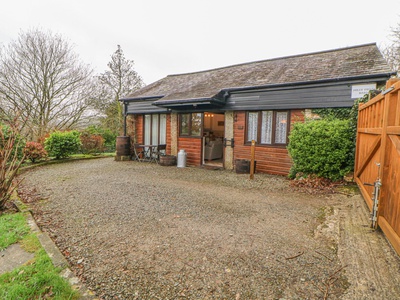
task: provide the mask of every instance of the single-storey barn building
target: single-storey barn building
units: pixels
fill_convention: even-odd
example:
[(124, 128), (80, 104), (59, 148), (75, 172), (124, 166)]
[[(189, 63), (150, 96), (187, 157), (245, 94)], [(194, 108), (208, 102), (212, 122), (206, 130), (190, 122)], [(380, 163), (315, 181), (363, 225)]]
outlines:
[(288, 137), (293, 123), (304, 120), (305, 116), (314, 108), (332, 108), (351, 107), (356, 99), (385, 83), (393, 74), (375, 43), (247, 63), (204, 71), (168, 76), (145, 87), (122, 99), (125, 110), (125, 133), (130, 136), (132, 143), (151, 145), (166, 144), (166, 154), (175, 155), (183, 148), (187, 154), (187, 166), (211, 165), (233, 170), (236, 159), (250, 159), (250, 145), (252, 140), (256, 140), (256, 150), (257, 172), (287, 175), (291, 166), (291, 160), (287, 152)]

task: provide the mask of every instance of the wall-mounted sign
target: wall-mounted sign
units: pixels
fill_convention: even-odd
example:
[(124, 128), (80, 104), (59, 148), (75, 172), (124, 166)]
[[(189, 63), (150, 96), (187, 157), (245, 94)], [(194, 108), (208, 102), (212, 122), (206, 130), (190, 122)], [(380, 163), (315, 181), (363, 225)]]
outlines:
[(376, 83), (371, 83), (369, 84), (364, 84), (352, 85), (351, 96), (352, 99), (357, 99), (363, 97), (366, 93), (367, 95), (369, 91), (372, 90), (376, 89)]

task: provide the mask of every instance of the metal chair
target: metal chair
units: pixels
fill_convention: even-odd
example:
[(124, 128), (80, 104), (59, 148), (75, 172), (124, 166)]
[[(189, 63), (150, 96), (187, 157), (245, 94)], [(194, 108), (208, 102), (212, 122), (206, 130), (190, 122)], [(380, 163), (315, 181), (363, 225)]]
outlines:
[(154, 153), (156, 158), (156, 162), (159, 163), (160, 156), (165, 155), (166, 155), (166, 144), (161, 144), (157, 146), (155, 153)]
[(133, 145), (134, 155), (134, 160), (141, 162), (145, 159), (145, 151), (143, 147), (140, 147), (138, 143), (136, 143)]

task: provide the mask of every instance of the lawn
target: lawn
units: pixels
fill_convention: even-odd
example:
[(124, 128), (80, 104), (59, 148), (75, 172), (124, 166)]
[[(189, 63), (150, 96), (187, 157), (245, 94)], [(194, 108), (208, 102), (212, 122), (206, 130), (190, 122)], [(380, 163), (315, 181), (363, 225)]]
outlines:
[(36, 234), (31, 233), (23, 213), (13, 213), (11, 214), (4, 214), (0, 216), (0, 249), (2, 250), (15, 243), (19, 243), (24, 250), (28, 252), (34, 253), (34, 259), (10, 272), (0, 275), (0, 299), (8, 300), (15, 299), (78, 299), (79, 295), (77, 291), (73, 290), (69, 283), (59, 275), (61, 270), (54, 267), (51, 260), (45, 251), (41, 246)]

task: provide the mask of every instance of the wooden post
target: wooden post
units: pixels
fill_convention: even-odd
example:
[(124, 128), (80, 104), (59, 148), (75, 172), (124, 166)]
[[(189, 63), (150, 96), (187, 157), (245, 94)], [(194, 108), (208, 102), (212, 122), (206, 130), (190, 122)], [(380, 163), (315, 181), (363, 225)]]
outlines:
[[(384, 186), (380, 191), (379, 201), (379, 205), (376, 224), (380, 225), (379, 221), (379, 217), (384, 215), (387, 208), (388, 196), (388, 184), (391, 180), (387, 179), (388, 172), (390, 161), (386, 158), (390, 157), (390, 153), (391, 149), (388, 145), (390, 142), (390, 137), (388, 133), (388, 126), (393, 124), (389, 124), (390, 114), (396, 111), (392, 109), (392, 103), (399, 97), (398, 93), (390, 92), (385, 95), (384, 102), (383, 122), (381, 136), (380, 160), (381, 168), (380, 177), (381, 181)], [(387, 90), (400, 80), (397, 78), (392, 78), (387, 81), (386, 86)]]
[(255, 140), (252, 140), (251, 145), (251, 152), (250, 169), (250, 179), (254, 179), (255, 160)]

